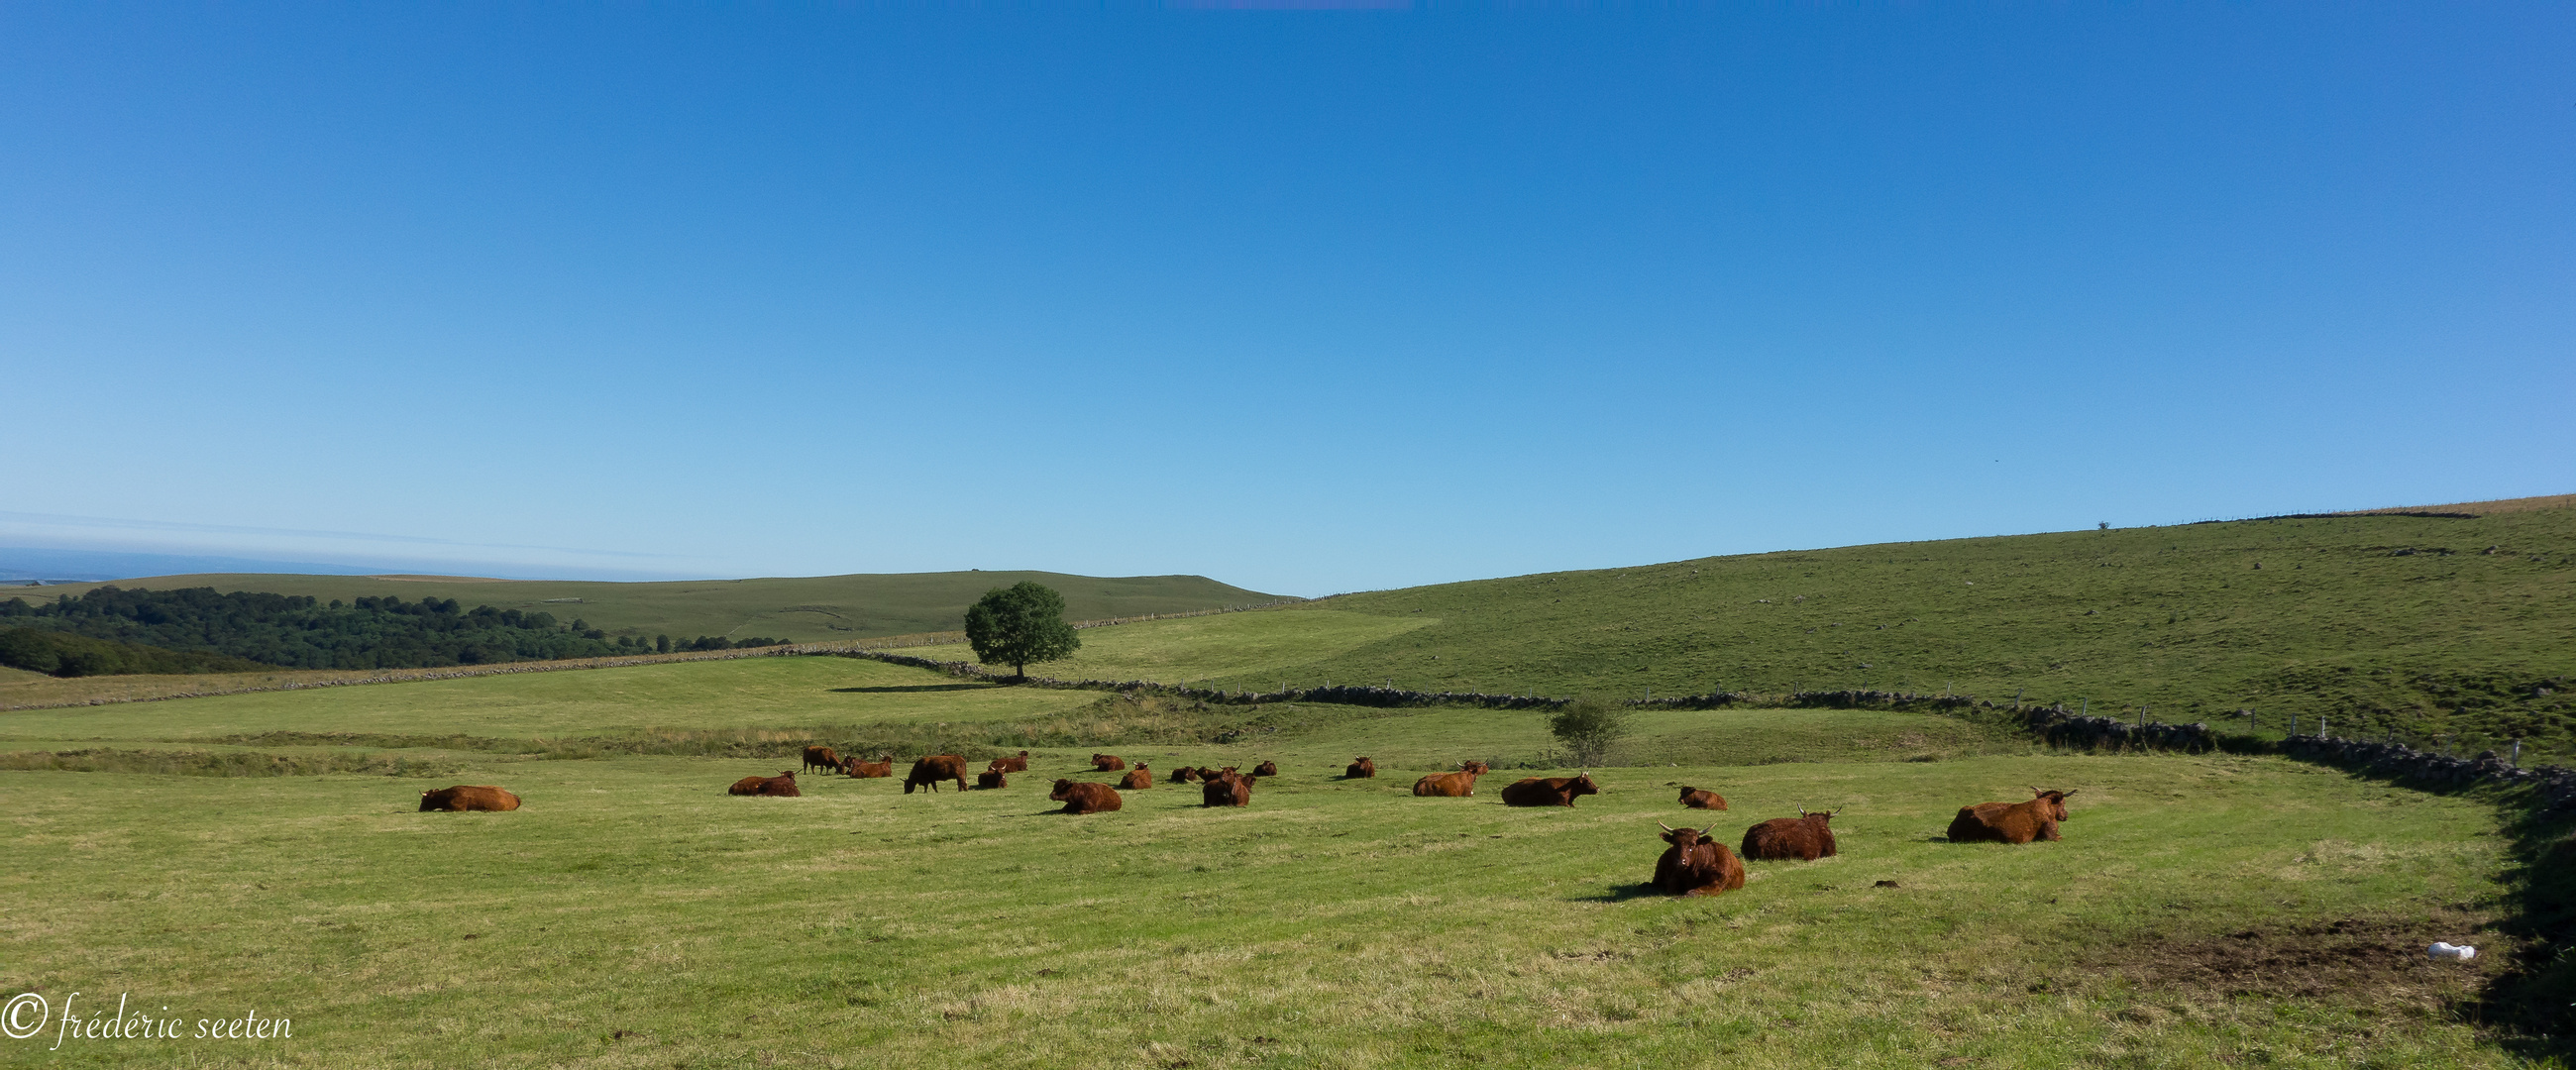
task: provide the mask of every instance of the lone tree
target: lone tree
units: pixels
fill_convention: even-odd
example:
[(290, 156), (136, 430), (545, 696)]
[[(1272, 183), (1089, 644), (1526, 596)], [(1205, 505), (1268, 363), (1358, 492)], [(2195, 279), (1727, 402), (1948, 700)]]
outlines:
[(1589, 766), (1600, 763), (1611, 746), (1626, 735), (1628, 716), (1626, 712), (1597, 697), (1582, 697), (1571, 702), (1549, 718), (1549, 728), (1554, 735), (1571, 753), (1578, 765)]
[(1061, 659), (1080, 649), (1080, 640), (1074, 628), (1064, 619), (1065, 603), (1059, 592), (1033, 581), (1023, 581), (1011, 587), (991, 589), (965, 614), (965, 631), (979, 661), (988, 664), (1010, 664), (1016, 678), (1025, 679), (1026, 664)]

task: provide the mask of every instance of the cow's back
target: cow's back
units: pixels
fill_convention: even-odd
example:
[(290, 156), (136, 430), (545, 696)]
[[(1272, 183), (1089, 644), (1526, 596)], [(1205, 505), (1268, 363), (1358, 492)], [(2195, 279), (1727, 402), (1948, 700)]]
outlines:
[(520, 799), (514, 794), (495, 786), (456, 785), (448, 788), (423, 793), (420, 810), (424, 812), (513, 811), (520, 807)]

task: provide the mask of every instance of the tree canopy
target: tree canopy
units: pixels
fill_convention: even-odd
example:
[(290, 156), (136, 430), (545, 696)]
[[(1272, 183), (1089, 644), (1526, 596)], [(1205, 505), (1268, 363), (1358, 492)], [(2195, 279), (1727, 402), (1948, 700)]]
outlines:
[(1628, 718), (1625, 711), (1597, 697), (1582, 697), (1570, 703), (1549, 717), (1549, 727), (1553, 735), (1564, 744), (1578, 765), (1589, 766), (1601, 763), (1611, 746), (1626, 735)]
[(1059, 592), (1033, 581), (1023, 581), (1010, 587), (990, 589), (966, 614), (965, 625), (969, 643), (982, 663), (1012, 665), (1015, 676), (1026, 678), (1025, 665), (1066, 658), (1081, 647), (1080, 639), (1072, 625), (1064, 619), (1065, 601)]

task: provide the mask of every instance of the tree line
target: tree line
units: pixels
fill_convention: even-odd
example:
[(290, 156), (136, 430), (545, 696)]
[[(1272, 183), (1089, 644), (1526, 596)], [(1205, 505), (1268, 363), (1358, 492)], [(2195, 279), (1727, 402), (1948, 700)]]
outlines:
[(247, 671), (240, 668), (69, 643), (69, 637), (254, 663), (250, 668), (357, 669), (418, 668), (777, 645), (785, 640), (757, 637), (734, 640), (715, 635), (676, 641), (669, 637), (611, 636), (579, 619), (564, 623), (548, 612), (478, 606), (467, 610), (457, 600), (427, 597), (412, 603), (390, 596), (323, 603), (313, 597), (254, 592), (219, 592), (210, 587), (163, 590), (126, 590), (106, 585), (83, 595), (30, 604), (23, 597), (0, 601), (0, 630), (52, 634), (13, 640), (0, 650), (0, 664), (63, 675), (146, 672)]

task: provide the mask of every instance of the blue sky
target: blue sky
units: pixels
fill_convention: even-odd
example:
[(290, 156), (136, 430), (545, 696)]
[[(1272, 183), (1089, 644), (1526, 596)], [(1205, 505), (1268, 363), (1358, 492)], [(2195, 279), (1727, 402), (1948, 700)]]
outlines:
[(2576, 63), (2576, 6), (2095, 4), (1731, 5), (1689, 10), (925, 10), (677, 5), (11, 5), (0, 8), (0, 545), (208, 553), (497, 574), (638, 577), (1029, 568), (1100, 574), (1196, 573), (1294, 595), (1776, 549), (2576, 491)]

